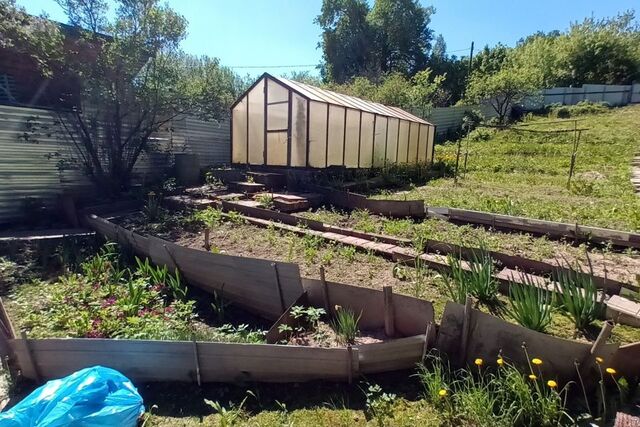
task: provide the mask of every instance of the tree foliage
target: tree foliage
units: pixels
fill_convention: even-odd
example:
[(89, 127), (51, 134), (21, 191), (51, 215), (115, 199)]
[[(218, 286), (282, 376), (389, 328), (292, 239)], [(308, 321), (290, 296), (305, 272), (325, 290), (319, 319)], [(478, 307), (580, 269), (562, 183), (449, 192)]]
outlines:
[[(81, 104), (70, 110), (58, 110), (59, 122), (67, 140), (71, 140), (75, 149), (72, 157), (61, 162), (66, 167), (81, 167), (104, 194), (115, 196), (128, 187), (132, 178), (134, 166), (142, 153), (159, 148), (152, 136), (182, 115), (196, 115), (207, 118), (219, 118), (228, 114), (228, 107), (237, 96), (242, 83), (231, 70), (222, 67), (217, 59), (187, 55), (178, 46), (186, 35), (187, 21), (168, 6), (160, 4), (159, 0), (120, 0), (115, 3), (115, 11), (109, 10), (107, 2), (102, 0), (57, 0), (67, 15), (74, 37), (62, 43), (53, 29), (49, 34), (50, 40), (61, 53), (60, 63), (67, 74), (78, 82)], [(33, 43), (27, 43), (29, 49), (33, 48)]]
[(323, 51), (323, 59), (322, 74), (325, 80), (341, 84), (358, 77), (367, 77), (376, 81), (382, 76), (400, 72), (406, 76), (411, 76), (426, 67), (429, 51), (431, 46), (432, 32), (428, 27), (433, 9), (421, 7), (417, 0), (376, 0), (372, 9), (365, 0), (324, 0), (320, 14), (315, 21), (322, 29), (322, 39), (320, 46)]
[(18, 53), (29, 55), (40, 72), (46, 76), (50, 76), (61, 58), (63, 36), (58, 26), (43, 16), (38, 17), (27, 14), (23, 8), (16, 5), (15, 0), (0, 0), (0, 48), (13, 50)]

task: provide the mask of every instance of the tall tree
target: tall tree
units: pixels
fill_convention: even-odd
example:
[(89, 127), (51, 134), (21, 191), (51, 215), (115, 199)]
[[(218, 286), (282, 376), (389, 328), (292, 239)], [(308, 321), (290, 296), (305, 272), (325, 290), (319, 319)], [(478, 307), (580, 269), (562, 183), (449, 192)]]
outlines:
[[(167, 6), (160, 4), (159, 0), (119, 0), (114, 14), (108, 10), (106, 2), (99, 0), (57, 0), (67, 14), (69, 22), (80, 36), (77, 45), (65, 50), (63, 59), (65, 66), (78, 80), (83, 104), (71, 111), (59, 111), (60, 124), (75, 147), (75, 156), (67, 162), (81, 168), (105, 194), (115, 196), (130, 185), (134, 166), (142, 153), (157, 148), (151, 136), (181, 114), (195, 114), (208, 117), (219, 117), (226, 114), (228, 106), (236, 96), (236, 77), (231, 71), (220, 66), (216, 59), (192, 57), (183, 53), (178, 46), (186, 34), (187, 21)], [(90, 53), (78, 56), (77, 51)]]
[(375, 52), (382, 72), (400, 72), (408, 75), (412, 75), (426, 67), (434, 31), (428, 28), (431, 16), (436, 11), (431, 7), (422, 7), (417, 0), (376, 0), (368, 18), (375, 33), (376, 47)]
[(369, 7), (366, 0), (324, 0), (320, 14), (315, 21), (322, 29), (322, 40), (319, 45), (323, 51), (323, 64), (321, 68), (321, 73), (325, 81), (332, 81), (338, 83), (343, 83), (356, 76), (371, 75), (373, 63), (373, 47), (372, 43), (373, 35), (372, 29), (367, 20), (367, 16), (369, 12)]

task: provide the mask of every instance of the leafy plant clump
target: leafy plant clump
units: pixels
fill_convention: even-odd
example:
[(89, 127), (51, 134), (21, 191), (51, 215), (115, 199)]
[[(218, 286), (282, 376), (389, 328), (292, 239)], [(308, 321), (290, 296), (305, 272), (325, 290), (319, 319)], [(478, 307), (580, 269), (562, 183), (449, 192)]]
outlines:
[(554, 380), (543, 378), (540, 373), (531, 371), (530, 376), (520, 371), (501, 357), (497, 356), (495, 369), (485, 367), (483, 359), (476, 359), (474, 367), (455, 371), (451, 370), (447, 362), (436, 354), (429, 354), (424, 365), (419, 367), (418, 376), (424, 388), (424, 397), (441, 411), (449, 421), (447, 425), (542, 426), (572, 425), (573, 421), (567, 413), (565, 407), (567, 388), (560, 389)]
[(552, 295), (547, 291), (536, 286), (536, 285), (529, 276), (523, 275), (525, 285), (510, 283), (509, 292), (509, 304), (506, 308), (506, 314), (522, 326), (540, 332), (544, 332), (551, 322), (552, 300)]
[(553, 276), (556, 288), (558, 307), (573, 320), (577, 332), (585, 329), (599, 317), (602, 311), (602, 303), (599, 299), (599, 295), (591, 275), (586, 274), (579, 268), (576, 270), (557, 270)]
[(475, 297), (479, 302), (490, 308), (496, 307), (499, 303), (498, 296), (498, 283), (494, 277), (494, 266), (491, 258), (485, 250), (480, 253), (474, 253), (471, 261), (466, 263), (459, 258), (451, 255), (447, 257), (449, 266), (451, 270), (450, 276), (445, 275), (443, 278), (447, 290), (453, 300), (461, 304), (465, 303), (467, 295)]
[(262, 332), (250, 330), (247, 325), (223, 325), (217, 328), (198, 326), (195, 300), (188, 299), (187, 288), (178, 272), (172, 273), (165, 267), (154, 266), (148, 259), (137, 259), (133, 265), (126, 265), (121, 258), (117, 245), (108, 242), (98, 253), (81, 264), (78, 272), (67, 273), (51, 283), (37, 281), (19, 286), (10, 299), (9, 308), (13, 311), (21, 329), (25, 329), (32, 338), (67, 337), (187, 340), (194, 336), (200, 339), (237, 342), (261, 342), (263, 338)]
[(353, 344), (359, 332), (358, 325), (360, 319), (362, 315), (362, 311), (357, 317), (353, 310), (339, 306), (335, 306), (335, 317), (331, 324), (332, 327), (342, 342), (346, 344)]

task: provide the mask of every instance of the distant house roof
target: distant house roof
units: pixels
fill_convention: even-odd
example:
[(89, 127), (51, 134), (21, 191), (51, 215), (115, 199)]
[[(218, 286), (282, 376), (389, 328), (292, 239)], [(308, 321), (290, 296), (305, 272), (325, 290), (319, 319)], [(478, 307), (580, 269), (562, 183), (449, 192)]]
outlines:
[(389, 106), (355, 97), (331, 91), (295, 81), (280, 77), (275, 77), (265, 72), (265, 76), (277, 81), (310, 100), (333, 104), (345, 107), (409, 121), (425, 124), (432, 124), (412, 114), (411, 114), (400, 108)]

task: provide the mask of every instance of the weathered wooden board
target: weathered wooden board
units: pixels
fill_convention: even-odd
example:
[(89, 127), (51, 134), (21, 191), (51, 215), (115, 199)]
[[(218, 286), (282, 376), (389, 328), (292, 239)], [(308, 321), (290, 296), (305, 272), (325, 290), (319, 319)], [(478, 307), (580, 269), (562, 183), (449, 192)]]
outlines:
[(386, 200), (370, 199), (365, 196), (359, 194), (348, 192), (328, 189), (324, 188), (323, 192), (327, 201), (333, 205), (344, 208), (351, 209), (365, 209), (372, 213), (393, 217), (401, 217), (399, 218), (410, 217), (423, 218), (427, 215), (423, 200), (410, 200), (406, 201), (400, 200)]
[(219, 254), (183, 247), (154, 237), (148, 237), (150, 244), (150, 257), (154, 263), (178, 268), (189, 283), (208, 291), (222, 291), (225, 297), (269, 319), (276, 320), (303, 292), (298, 264), (277, 262), (261, 259)]
[(222, 291), (226, 297), (244, 307), (269, 319), (276, 320), (303, 292), (298, 264), (277, 262), (261, 259), (233, 256), (186, 248), (152, 236), (145, 237), (98, 217), (92, 216), (88, 220), (90, 226), (110, 239), (122, 244), (131, 245), (139, 255), (149, 257), (155, 264), (166, 265), (173, 270), (176, 266), (189, 283), (208, 291)]
[[(148, 382), (163, 381), (195, 381), (196, 364), (193, 342), (179, 341), (110, 340), (106, 339), (56, 339), (34, 340), (29, 339), (28, 344), (39, 375), (44, 379), (58, 378), (72, 373), (80, 369), (96, 365), (107, 366), (118, 370), (134, 381)], [(335, 380), (347, 380), (358, 366), (358, 350), (350, 352), (344, 348), (331, 349), (295, 346), (225, 343), (196, 342), (202, 382), (234, 382), (239, 381), (294, 382), (322, 379)], [(10, 340), (21, 367), (28, 366), (24, 340)], [(28, 378), (36, 379), (35, 371), (23, 368), (23, 374)]]
[(640, 342), (636, 343), (620, 346), (613, 359), (605, 359), (605, 365), (613, 367), (620, 373), (628, 378), (636, 377), (640, 376)]
[(299, 320), (293, 317), (291, 313), (292, 308), (296, 306), (304, 306), (308, 305), (307, 293), (305, 292), (293, 303), (287, 309), (276, 321), (267, 332), (265, 336), (265, 341), (269, 344), (273, 344), (277, 343), (286, 337), (286, 333), (280, 331), (280, 325), (287, 325), (293, 327), (299, 324)]
[(358, 345), (359, 363), (360, 372), (364, 374), (376, 373), (415, 368), (417, 364), (421, 362), (425, 341), (425, 334), (388, 341), (381, 343)]
[[(381, 290), (367, 288), (332, 282), (327, 282), (330, 308), (336, 305), (350, 308), (357, 313), (362, 313), (359, 323), (360, 330), (371, 330), (384, 328), (384, 296)], [(433, 304), (428, 301), (399, 294), (393, 294), (395, 329), (399, 335), (406, 337), (424, 334), (428, 322), (435, 322)], [(324, 307), (324, 293), (323, 284), (320, 280), (303, 278), (302, 283), (312, 305), (320, 307)]]
[(457, 221), (487, 225), (497, 228), (503, 228), (517, 230), (558, 237), (564, 237), (582, 240), (587, 240), (602, 243), (610, 242), (615, 245), (636, 248), (640, 248), (640, 234), (620, 231), (616, 230), (565, 223), (534, 219), (530, 218), (496, 214), (478, 211), (448, 208), (448, 215), (449, 219)]
[[(472, 310), (469, 332), (467, 352), (462, 359), (471, 366), (476, 358), (483, 358), (489, 366), (494, 364), (501, 351), (503, 357), (522, 369), (527, 370), (529, 365), (522, 345), (525, 343), (530, 358), (536, 357), (543, 360), (542, 371), (546, 378), (558, 378), (564, 381), (574, 379), (576, 375), (575, 361), (581, 362), (588, 360), (591, 348), (590, 343), (567, 340), (530, 330), (476, 310)], [(448, 354), (454, 361), (459, 355), (463, 328), (464, 306), (451, 302), (447, 302), (438, 335), (436, 347), (442, 352)], [(609, 361), (618, 349), (618, 344), (607, 344), (597, 355)]]

